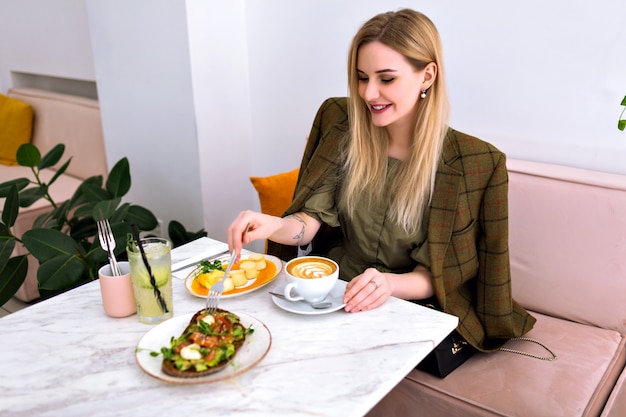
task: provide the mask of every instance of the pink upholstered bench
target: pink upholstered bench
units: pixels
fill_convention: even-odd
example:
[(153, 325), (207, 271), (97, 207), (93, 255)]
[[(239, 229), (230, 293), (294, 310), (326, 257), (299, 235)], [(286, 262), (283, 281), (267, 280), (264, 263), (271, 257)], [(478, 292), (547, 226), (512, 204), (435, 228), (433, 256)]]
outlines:
[[(443, 380), (414, 369), (372, 412), (374, 416), (520, 416), (527, 417), (626, 416), (626, 349), (626, 176), (517, 160), (508, 160), (509, 180), (510, 251), (514, 297), (538, 319), (536, 327), (527, 335), (544, 343), (557, 354), (558, 360), (551, 362), (505, 352), (476, 355)], [(541, 355), (546, 353), (533, 344), (516, 342), (514, 347)]]

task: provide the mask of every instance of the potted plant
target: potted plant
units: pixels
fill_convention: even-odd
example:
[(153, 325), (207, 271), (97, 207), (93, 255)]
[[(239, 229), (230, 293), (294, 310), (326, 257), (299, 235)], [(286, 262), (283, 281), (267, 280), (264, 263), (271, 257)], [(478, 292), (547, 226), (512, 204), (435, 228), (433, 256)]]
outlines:
[[(42, 298), (46, 298), (96, 279), (99, 267), (107, 261), (107, 253), (101, 249), (98, 241), (96, 221), (102, 217), (109, 220), (116, 239), (115, 254), (124, 259), (127, 236), (133, 224), (141, 231), (151, 231), (158, 225), (157, 219), (151, 211), (143, 207), (121, 201), (131, 187), (130, 167), (127, 157), (117, 161), (104, 184), (102, 176), (94, 176), (84, 180), (70, 199), (57, 204), (48, 193), (49, 188), (68, 167), (71, 158), (61, 166), (48, 183), (41, 182), (40, 172), (57, 164), (62, 158), (65, 148), (64, 144), (59, 144), (42, 157), (36, 146), (27, 143), (17, 150), (17, 161), (19, 165), (31, 168), (35, 179), (19, 178), (0, 184), (0, 198), (5, 198), (0, 225), (0, 306), (15, 294), (26, 278), (28, 267), (27, 256), (31, 253), (38, 261), (37, 279)], [(17, 236), (11, 231), (19, 215), (19, 207), (28, 207), (41, 198), (46, 199), (52, 206), (51, 210), (36, 219), (31, 230), (26, 231), (22, 236)], [(187, 232), (180, 222), (172, 221), (168, 228), (171, 240), (175, 246), (207, 234), (204, 230), (193, 233)], [(16, 245), (23, 245), (28, 254), (12, 256)]]

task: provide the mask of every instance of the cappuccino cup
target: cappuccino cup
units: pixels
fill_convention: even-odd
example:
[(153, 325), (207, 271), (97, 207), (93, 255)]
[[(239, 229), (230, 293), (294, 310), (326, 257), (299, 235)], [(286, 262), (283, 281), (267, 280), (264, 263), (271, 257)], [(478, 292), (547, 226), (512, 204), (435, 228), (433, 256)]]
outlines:
[(334, 287), (338, 279), (339, 273), (339, 267), (336, 262), (328, 258), (316, 256), (303, 256), (289, 261), (286, 265), (285, 269), (286, 281), (287, 283), (284, 289), (284, 296), (291, 301), (299, 301), (304, 300), (310, 303), (322, 301), (331, 291)]

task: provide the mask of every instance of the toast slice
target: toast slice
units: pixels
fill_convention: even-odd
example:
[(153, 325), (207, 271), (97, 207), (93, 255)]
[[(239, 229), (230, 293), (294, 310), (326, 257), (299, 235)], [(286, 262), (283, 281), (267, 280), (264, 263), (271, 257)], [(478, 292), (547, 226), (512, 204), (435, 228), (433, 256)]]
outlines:
[(214, 315), (209, 315), (204, 308), (196, 312), (182, 334), (178, 338), (172, 337), (169, 348), (164, 347), (160, 350), (163, 355), (162, 370), (167, 375), (182, 378), (192, 378), (205, 376), (219, 371), (225, 368), (245, 341), (247, 335), (252, 333), (253, 329), (247, 328), (241, 324), (238, 315), (219, 308)]

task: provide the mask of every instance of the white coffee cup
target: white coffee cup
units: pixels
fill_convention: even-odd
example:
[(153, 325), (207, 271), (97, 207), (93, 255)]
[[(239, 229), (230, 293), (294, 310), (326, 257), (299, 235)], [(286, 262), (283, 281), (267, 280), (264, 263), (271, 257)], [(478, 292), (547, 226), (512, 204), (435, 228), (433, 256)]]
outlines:
[(311, 303), (322, 301), (333, 289), (338, 279), (339, 273), (339, 267), (336, 262), (328, 258), (317, 256), (304, 256), (290, 260), (286, 265), (285, 274), (287, 283), (284, 289), (284, 296), (291, 301), (297, 301), (304, 300)]

